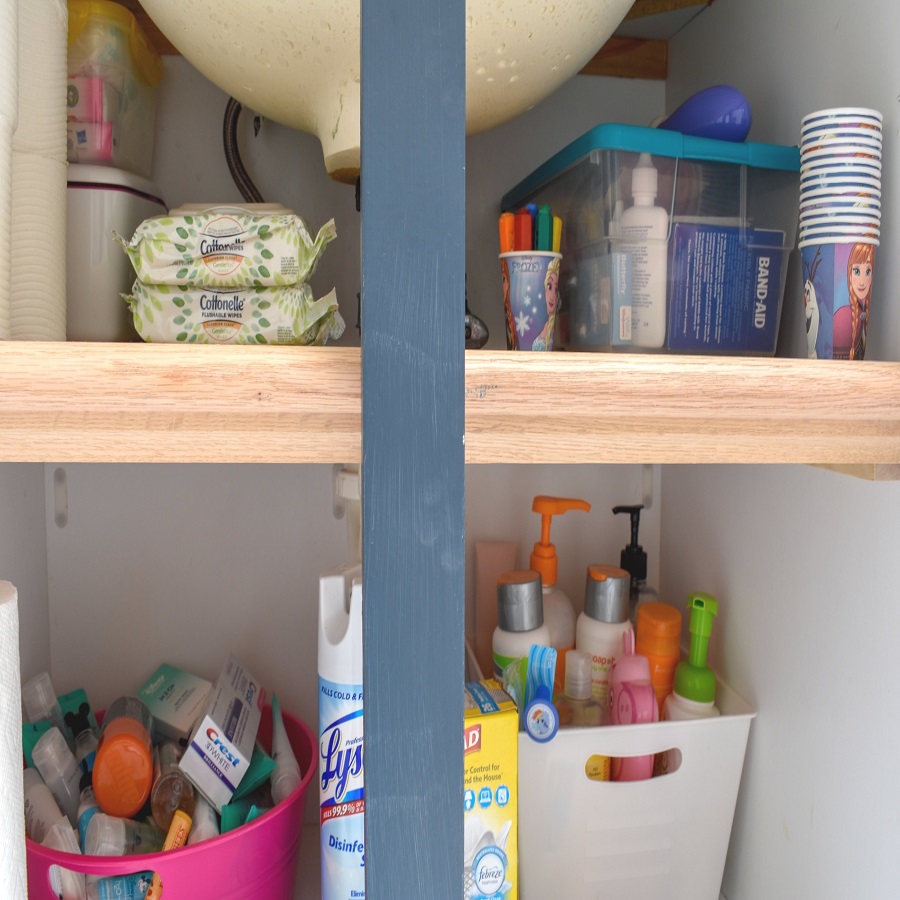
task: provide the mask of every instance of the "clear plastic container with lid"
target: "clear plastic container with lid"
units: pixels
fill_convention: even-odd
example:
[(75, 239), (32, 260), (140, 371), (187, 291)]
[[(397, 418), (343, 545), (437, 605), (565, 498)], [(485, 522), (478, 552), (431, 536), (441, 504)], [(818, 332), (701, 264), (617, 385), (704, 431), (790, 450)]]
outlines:
[(102, 810), (112, 816), (129, 817), (137, 814), (149, 797), (154, 775), (151, 737), (152, 729), (152, 717), (146, 705), (136, 697), (127, 696), (119, 698), (111, 704), (104, 718), (93, 770), (93, 789)]
[(67, 99), (68, 134), (68, 162), (89, 163), (118, 167), (148, 178), (151, 171), (155, 123), (156, 91), (163, 74), (162, 59), (152, 46), (132, 13), (122, 5), (106, 0), (68, 0), (68, 76)]
[(182, 772), (178, 764), (183, 752), (175, 742), (165, 741), (154, 750), (154, 779), (150, 797), (152, 814), (155, 821), (161, 830), (168, 830), (176, 810), (180, 809), (193, 817), (195, 805), (195, 788)]

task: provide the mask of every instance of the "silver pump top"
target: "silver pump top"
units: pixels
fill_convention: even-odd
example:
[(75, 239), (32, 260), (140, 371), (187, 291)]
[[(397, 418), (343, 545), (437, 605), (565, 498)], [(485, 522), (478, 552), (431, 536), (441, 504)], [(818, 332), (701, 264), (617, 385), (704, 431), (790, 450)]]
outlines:
[(590, 565), (587, 571), (584, 611), (586, 615), (598, 621), (608, 623), (623, 623), (629, 618), (630, 574), (623, 569), (609, 565)]
[(518, 570), (504, 573), (499, 577), (497, 590), (498, 604), (498, 625), (501, 630), (517, 633), (531, 631), (541, 626), (544, 620), (543, 613), (542, 579), (538, 572), (531, 570)]

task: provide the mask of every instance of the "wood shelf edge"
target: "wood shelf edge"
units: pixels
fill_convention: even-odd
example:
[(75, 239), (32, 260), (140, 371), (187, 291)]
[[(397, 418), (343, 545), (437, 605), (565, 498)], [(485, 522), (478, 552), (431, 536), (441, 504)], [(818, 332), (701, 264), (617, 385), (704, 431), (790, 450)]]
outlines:
[[(466, 462), (474, 463), (797, 463), (819, 465), (879, 480), (900, 478), (900, 363), (863, 363), (755, 358), (573, 353), (530, 354), (480, 350), (466, 352)], [(259, 347), (0, 342), (0, 458), (5, 461), (68, 462), (210, 462), (353, 463), (361, 460), (361, 350), (351, 347)]]

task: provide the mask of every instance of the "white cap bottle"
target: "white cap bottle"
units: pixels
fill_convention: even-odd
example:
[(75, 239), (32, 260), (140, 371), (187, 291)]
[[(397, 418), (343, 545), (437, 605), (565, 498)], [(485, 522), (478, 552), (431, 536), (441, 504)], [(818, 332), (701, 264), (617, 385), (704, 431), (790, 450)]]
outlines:
[(23, 774), (26, 834), (32, 840), (38, 843), (42, 843), (51, 827), (61, 819), (66, 819), (65, 813), (61, 810), (49, 789), (36, 769), (26, 768)]
[(60, 730), (54, 726), (42, 735), (33, 748), (32, 757), (34, 764), (57, 803), (69, 819), (71, 826), (77, 825), (77, 813), (80, 796), (80, 769)]
[(492, 649), (494, 677), (501, 681), (504, 669), (516, 660), (527, 656), (532, 645), (551, 647), (550, 631), (544, 623), (541, 575), (531, 570), (518, 570), (502, 574), (498, 580), (498, 624), (493, 635)]
[(590, 655), (592, 659), (592, 693), (601, 706), (603, 723), (608, 723), (609, 689), (609, 675), (614, 662), (623, 652), (622, 638), (631, 628), (629, 617), (630, 577), (628, 572), (618, 567), (598, 564), (589, 566), (587, 572), (584, 611), (579, 615), (576, 625), (576, 648)]

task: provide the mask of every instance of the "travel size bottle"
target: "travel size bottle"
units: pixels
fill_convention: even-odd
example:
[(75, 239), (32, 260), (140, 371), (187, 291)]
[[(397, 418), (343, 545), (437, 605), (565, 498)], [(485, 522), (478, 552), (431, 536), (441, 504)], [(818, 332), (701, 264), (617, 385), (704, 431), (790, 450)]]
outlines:
[(632, 628), (628, 618), (629, 588), (630, 579), (627, 571), (614, 566), (596, 564), (588, 567), (586, 583), (584, 611), (579, 615), (576, 626), (576, 648), (590, 655), (592, 660), (592, 693), (601, 706), (602, 724), (608, 723), (609, 693), (609, 675), (614, 662), (622, 653), (622, 637)]
[(563, 692), (555, 698), (555, 702), (559, 716), (559, 727), (588, 727), (601, 725), (603, 720), (601, 708), (592, 691), (592, 659), (587, 653), (574, 649), (567, 651), (565, 665), (565, 684)]
[(541, 575), (531, 570), (520, 570), (505, 573), (498, 579), (498, 625), (493, 634), (493, 676), (502, 683), (504, 669), (516, 660), (527, 656), (532, 645), (551, 647), (551, 633), (544, 622)]

